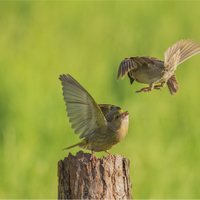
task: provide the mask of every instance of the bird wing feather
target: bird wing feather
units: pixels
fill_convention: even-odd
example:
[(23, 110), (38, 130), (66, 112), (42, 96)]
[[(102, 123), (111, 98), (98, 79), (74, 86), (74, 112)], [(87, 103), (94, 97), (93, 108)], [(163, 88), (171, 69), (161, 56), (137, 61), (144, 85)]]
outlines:
[(67, 115), (69, 117), (69, 121), (71, 124), (71, 128), (76, 130), (73, 132), (76, 134), (80, 134), (79, 138), (83, 138), (89, 135), (97, 128), (101, 126), (106, 126), (107, 122), (100, 108), (95, 101), (91, 96), (73, 77), (68, 74), (66, 75), (62, 74), (59, 78), (63, 86), (62, 91), (63, 89), (63, 94), (66, 107)]
[(147, 57), (149, 56), (142, 57), (136, 56), (138, 57), (125, 58), (120, 64), (118, 70), (117, 80), (119, 80), (121, 73), (122, 75), (122, 79), (127, 75), (129, 71), (137, 69), (138, 67), (142, 67), (149, 66), (147, 67), (153, 66), (155, 65), (154, 61), (159, 59), (157, 59), (153, 57)]

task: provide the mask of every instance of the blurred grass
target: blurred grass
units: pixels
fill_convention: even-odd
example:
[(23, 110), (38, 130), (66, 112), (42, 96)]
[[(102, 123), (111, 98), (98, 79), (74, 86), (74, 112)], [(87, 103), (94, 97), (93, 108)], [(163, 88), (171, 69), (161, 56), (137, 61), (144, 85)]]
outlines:
[[(81, 149), (75, 148), (69, 151), (61, 151), (61, 149), (79, 141), (78, 137), (74, 135), (67, 118), (60, 83), (58, 79), (60, 74), (69, 73), (85, 87), (98, 103), (111, 103), (117, 105), (130, 112), (130, 126), (129, 133), (123, 141), (109, 152), (113, 154), (120, 154), (130, 159), (131, 163), (130, 169), (133, 192), (133, 197), (138, 199), (173, 198), (200, 198), (199, 186), (200, 182), (200, 160), (199, 156), (200, 150), (199, 104), (200, 100), (199, 81), (200, 70), (199, 65), (200, 55), (195, 56), (179, 66), (176, 75), (179, 82), (180, 91), (175, 97), (171, 97), (167, 88), (149, 93), (136, 94), (135, 91), (144, 85), (136, 83), (130, 86), (128, 76), (122, 81), (116, 82), (117, 67), (124, 57), (148, 55), (163, 59), (163, 52), (178, 40), (190, 38), (200, 42), (199, 10), (200, 2), (137, 2), (24, 2), (18, 2), (0, 2), (1, 9), (0, 16), (0, 96), (0, 164), (0, 198), (57, 198), (57, 162), (67, 156), (69, 152), (75, 153)], [(104, 152), (95, 154), (99, 157), (106, 154)]]

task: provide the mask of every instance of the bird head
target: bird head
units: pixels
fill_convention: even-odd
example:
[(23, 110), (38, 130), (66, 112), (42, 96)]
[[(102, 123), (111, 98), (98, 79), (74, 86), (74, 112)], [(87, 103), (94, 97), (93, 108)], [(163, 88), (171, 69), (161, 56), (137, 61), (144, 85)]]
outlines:
[(110, 111), (110, 112), (105, 115), (105, 117), (109, 124), (110, 128), (114, 130), (114, 131), (123, 130), (127, 133), (128, 132), (129, 122), (129, 115), (128, 111), (124, 112), (123, 111), (120, 107), (115, 106), (111, 106)]

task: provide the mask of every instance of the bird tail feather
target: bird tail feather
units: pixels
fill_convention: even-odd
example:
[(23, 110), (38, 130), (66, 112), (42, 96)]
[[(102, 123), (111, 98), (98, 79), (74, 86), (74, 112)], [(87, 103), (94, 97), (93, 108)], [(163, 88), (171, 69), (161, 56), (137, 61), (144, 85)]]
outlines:
[(84, 140), (78, 143), (63, 149), (61, 150), (67, 150), (72, 148), (78, 146), (82, 148), (86, 145), (86, 141)]
[(176, 79), (175, 75), (173, 75), (168, 79), (167, 83), (169, 90), (172, 96), (175, 96), (173, 95), (179, 91), (178, 84), (177, 80)]
[(179, 60), (177, 64), (178, 65), (180, 64), (191, 57), (200, 52), (200, 44), (197, 42), (193, 40), (187, 39), (189, 40), (183, 40), (179, 41), (172, 46), (173, 47), (168, 48), (166, 52), (164, 53), (165, 57), (165, 63), (171, 62), (170, 61), (177, 52), (180, 51), (179, 54)]

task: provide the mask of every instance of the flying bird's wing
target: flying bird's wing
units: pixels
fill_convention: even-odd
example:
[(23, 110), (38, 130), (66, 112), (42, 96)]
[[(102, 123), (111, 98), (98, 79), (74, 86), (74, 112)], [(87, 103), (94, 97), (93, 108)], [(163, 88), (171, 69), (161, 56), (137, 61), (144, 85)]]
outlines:
[(136, 57), (126, 58), (120, 63), (118, 70), (117, 80), (119, 80), (121, 73), (122, 75), (122, 79), (126, 76), (129, 71), (137, 69), (138, 67), (142, 67), (149, 66), (149, 67), (155, 64), (154, 61), (159, 59), (157, 59), (152, 57), (145, 56), (147, 57), (138, 57), (140, 56)]

